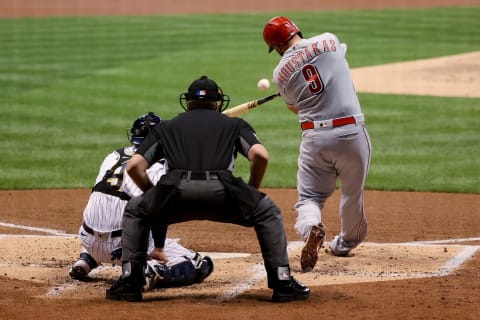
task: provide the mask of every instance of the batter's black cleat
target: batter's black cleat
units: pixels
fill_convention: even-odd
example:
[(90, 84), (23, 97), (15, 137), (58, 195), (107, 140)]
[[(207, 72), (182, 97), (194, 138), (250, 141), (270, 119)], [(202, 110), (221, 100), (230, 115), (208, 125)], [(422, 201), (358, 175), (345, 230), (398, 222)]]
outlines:
[(287, 302), (297, 300), (308, 300), (310, 293), (310, 289), (306, 286), (292, 277), (291, 277), (290, 281), (279, 281), (279, 285), (273, 289), (272, 302)]
[(326, 233), (326, 228), (321, 222), (320, 224), (312, 227), (311, 231), (304, 247), (302, 250), (300, 260), (302, 272), (308, 272), (313, 270), (318, 258), (318, 253), (324, 242)]

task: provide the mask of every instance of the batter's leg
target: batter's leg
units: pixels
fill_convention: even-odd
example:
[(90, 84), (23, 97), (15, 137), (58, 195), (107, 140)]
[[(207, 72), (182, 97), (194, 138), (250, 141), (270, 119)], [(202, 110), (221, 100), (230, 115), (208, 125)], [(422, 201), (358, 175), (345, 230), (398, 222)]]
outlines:
[(301, 236), (304, 241), (308, 239), (311, 230), (313, 226), (317, 226), (322, 222), (321, 211), (327, 199), (332, 195), (336, 188), (336, 171), (332, 169), (331, 164), (317, 149), (323, 150), (324, 139), (320, 136), (317, 138), (318, 132), (311, 140), (304, 138), (301, 144), (298, 162), (297, 182), (298, 200), (295, 206), (297, 213), (297, 217), (295, 227), (296, 232)]
[(348, 255), (350, 251), (356, 247), (366, 238), (368, 227), (365, 211), (363, 190), (369, 168), (371, 155), (371, 148), (369, 136), (364, 127), (358, 126), (358, 135), (352, 136), (352, 140), (348, 144), (349, 148), (343, 150), (344, 157), (340, 158), (339, 162), (339, 178), (341, 182), (341, 189), (342, 193), (339, 211), (341, 219), (341, 232), (330, 242), (330, 248), (333, 254), (339, 256), (344, 256)]

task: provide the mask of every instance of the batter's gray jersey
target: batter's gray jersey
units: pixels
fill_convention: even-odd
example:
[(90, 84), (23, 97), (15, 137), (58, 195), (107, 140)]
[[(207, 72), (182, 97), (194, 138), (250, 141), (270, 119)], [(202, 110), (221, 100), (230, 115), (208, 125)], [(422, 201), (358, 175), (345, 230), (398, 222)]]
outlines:
[(336, 180), (340, 179), (342, 195), (340, 203), (341, 229), (335, 241), (331, 246), (334, 254), (345, 255), (365, 239), (367, 231), (367, 222), (364, 210), (363, 189), (369, 168), (371, 153), (371, 144), (365, 124), (359, 101), (356, 94), (348, 63), (345, 57), (346, 47), (333, 33), (323, 33), (316, 36), (296, 42), (285, 52), (273, 73), (274, 81), (281, 95), (287, 104), (296, 107), (303, 131), (298, 160), (297, 185), (299, 199), (295, 206), (298, 212), (295, 230), (306, 240), (312, 227), (321, 223), (321, 211), (327, 198), (332, 195), (336, 187)]
[(290, 105), (295, 105), (298, 109), (299, 121), (316, 121), (337, 118), (361, 113), (360, 106), (351, 77), (348, 63), (345, 57), (346, 45), (341, 43), (335, 34), (329, 33), (324, 33), (308, 39), (303, 39), (287, 50), (283, 55), (273, 74), (273, 79), (286, 103)]

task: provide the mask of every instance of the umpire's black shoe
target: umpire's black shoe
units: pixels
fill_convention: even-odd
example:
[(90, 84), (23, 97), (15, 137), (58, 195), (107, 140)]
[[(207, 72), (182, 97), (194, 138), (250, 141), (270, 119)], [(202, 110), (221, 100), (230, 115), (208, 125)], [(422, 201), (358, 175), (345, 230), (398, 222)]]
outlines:
[(305, 300), (309, 298), (310, 293), (310, 289), (306, 286), (292, 277), (291, 277), (290, 281), (279, 281), (279, 285), (276, 286), (273, 290), (272, 301), (277, 302), (286, 302), (296, 300)]
[(128, 278), (124, 278), (120, 277), (110, 288), (106, 290), (106, 298), (112, 300), (123, 300), (127, 301), (134, 302), (142, 301), (142, 286), (135, 284), (129, 283)]
[(106, 298), (112, 300), (124, 300), (134, 302), (138, 301), (142, 301), (142, 295), (143, 287), (145, 283), (144, 274), (144, 269), (142, 265), (138, 263), (134, 262), (124, 262), (122, 265), (122, 275), (110, 288), (106, 290)]

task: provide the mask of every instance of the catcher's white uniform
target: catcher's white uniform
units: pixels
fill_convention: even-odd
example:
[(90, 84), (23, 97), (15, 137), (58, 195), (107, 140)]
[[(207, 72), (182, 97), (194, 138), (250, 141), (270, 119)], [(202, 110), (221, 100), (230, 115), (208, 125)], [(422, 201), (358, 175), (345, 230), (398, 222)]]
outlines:
[[(79, 229), (79, 234), (82, 245), (80, 258), (74, 265), (70, 271), (70, 275), (74, 278), (79, 279), (85, 278), (91, 270), (101, 263), (112, 263), (121, 266), (121, 229), (122, 217), (126, 204), (130, 198), (138, 196), (143, 193), (131, 179), (125, 170), (127, 162), (136, 151), (134, 145), (116, 150), (108, 155), (104, 160), (97, 175), (96, 181), (83, 212), (83, 222)], [(185, 262), (189, 262), (198, 269), (202, 263), (202, 258), (199, 254), (180, 245), (176, 240), (167, 238), (164, 249), (168, 261), (166, 265), (167, 269)], [(154, 185), (166, 171), (165, 162), (156, 162), (148, 171), (149, 178)], [(152, 237), (149, 237), (149, 254), (154, 246)], [(182, 271), (195, 273), (195, 268), (187, 268), (182, 267)], [(157, 262), (148, 261), (151, 269)], [(193, 279), (196, 275), (186, 275)], [(149, 273), (147, 268), (147, 283)]]

